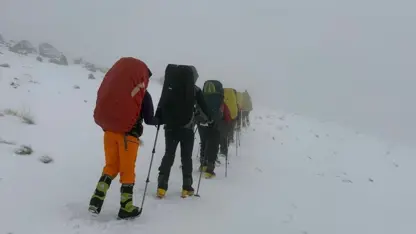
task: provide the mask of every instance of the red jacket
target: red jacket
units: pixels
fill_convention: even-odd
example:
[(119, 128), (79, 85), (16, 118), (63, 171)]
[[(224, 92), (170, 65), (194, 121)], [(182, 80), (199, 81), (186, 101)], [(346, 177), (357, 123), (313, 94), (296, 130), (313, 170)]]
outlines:
[(223, 117), (225, 122), (228, 123), (230, 123), (232, 119), (231, 118), (230, 110), (229, 109), (227, 105), (223, 103), (221, 106), (221, 109), (223, 113)]

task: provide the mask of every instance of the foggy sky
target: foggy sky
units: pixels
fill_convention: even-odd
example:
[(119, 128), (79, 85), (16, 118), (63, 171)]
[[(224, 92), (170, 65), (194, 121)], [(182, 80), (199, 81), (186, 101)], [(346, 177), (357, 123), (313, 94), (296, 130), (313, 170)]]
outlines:
[(35, 44), (46, 40), (71, 56), (82, 56), (97, 63), (109, 66), (121, 56), (134, 56), (146, 61), (157, 77), (162, 75), (167, 63), (196, 64), (201, 76), (199, 84), (208, 79), (220, 79), (225, 85), (250, 91), (256, 104), (308, 115), (324, 120), (336, 120), (378, 135), (398, 140), (412, 139), (416, 130), (415, 91), (416, 16), (414, 12), (416, 2), (408, 0), (313, 0), (220, 0), (173, 0), (124, 0), (118, 1), (90, 0), (2, 0), (0, 10), (0, 32), (7, 39), (28, 39)]

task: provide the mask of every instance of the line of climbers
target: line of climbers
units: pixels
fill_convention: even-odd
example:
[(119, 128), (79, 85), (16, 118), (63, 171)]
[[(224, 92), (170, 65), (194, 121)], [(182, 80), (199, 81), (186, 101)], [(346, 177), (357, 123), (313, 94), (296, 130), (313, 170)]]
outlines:
[[(192, 154), (194, 146), (196, 127), (200, 136), (200, 173), (204, 173), (205, 178), (212, 178), (215, 174), (215, 169), (218, 153), (223, 156), (228, 157), (228, 146), (233, 142), (239, 140), (233, 138), (243, 127), (250, 126), (249, 115), (252, 108), (251, 98), (247, 91), (239, 92), (231, 88), (224, 88), (221, 82), (217, 80), (206, 80), (202, 90), (195, 84), (199, 76), (195, 66), (169, 64), (166, 68), (162, 93), (155, 112), (152, 99), (147, 89), (152, 73), (146, 64), (137, 58), (125, 57), (117, 61), (106, 74), (98, 90), (96, 105), (94, 112), (94, 121), (104, 130), (105, 165), (89, 204), (89, 211), (96, 215), (100, 213), (105, 198), (112, 181), (116, 176), (120, 174), (121, 196), (118, 218), (127, 219), (139, 216), (142, 212), (145, 195), (144, 193), (141, 209), (133, 204), (133, 187), (135, 183), (135, 165), (141, 137), (143, 133), (143, 121), (148, 125), (157, 126), (155, 146), (160, 126), (164, 124), (165, 140), (165, 152), (159, 168), (157, 196), (162, 198), (166, 195), (171, 169), (174, 162), (177, 147), (180, 143), (183, 182), (182, 189), (182, 197), (194, 196)], [(149, 175), (153, 161), (153, 154), (149, 169)], [(145, 194), (149, 180), (148, 175), (146, 182)]]

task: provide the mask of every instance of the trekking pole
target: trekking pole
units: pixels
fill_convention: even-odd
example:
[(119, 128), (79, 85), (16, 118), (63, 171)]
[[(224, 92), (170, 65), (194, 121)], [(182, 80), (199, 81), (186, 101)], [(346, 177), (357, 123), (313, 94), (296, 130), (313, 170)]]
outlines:
[(150, 175), (153, 161), (155, 152), (156, 152), (155, 150), (157, 141), (160, 128), (160, 125), (158, 125), (153, 148), (152, 153), (151, 159), (150, 163), (147, 177), (145, 187), (143, 196), (141, 205), (141, 209), (140, 212), (142, 213), (145, 200), (147, 190), (148, 186), (148, 184), (150, 181)]
[(239, 135), (237, 132), (236, 139), (237, 137), (236, 148), (236, 156), (238, 156), (238, 152), (239, 144), (238, 145), (239, 139)]
[(236, 134), (237, 141), (236, 142), (237, 145), (240, 146), (240, 136), (241, 132), (239, 130)]
[(229, 148), (228, 142), (228, 138), (227, 141), (227, 147), (226, 162), (225, 173), (225, 177), (227, 177), (228, 165), (228, 146)]

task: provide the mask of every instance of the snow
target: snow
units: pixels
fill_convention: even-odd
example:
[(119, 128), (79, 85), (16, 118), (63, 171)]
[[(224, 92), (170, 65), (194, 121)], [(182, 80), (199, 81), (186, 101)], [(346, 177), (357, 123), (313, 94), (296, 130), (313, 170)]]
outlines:
[[(252, 125), (243, 132), (238, 157), (232, 144), (230, 151), (228, 177), (224, 177), (224, 162), (217, 170), (217, 178), (210, 180), (202, 179), (199, 198), (180, 199), (181, 179), (180, 160), (176, 160), (172, 172), (168, 194), (165, 200), (155, 199), (157, 171), (164, 149), (163, 132), (160, 132), (143, 214), (140, 218), (130, 221), (119, 221), (115, 219), (119, 208), (119, 182), (114, 180), (100, 216), (94, 219), (87, 213), (87, 206), (101, 172), (104, 161), (101, 129), (94, 124), (92, 115), (96, 96), (96, 91), (104, 74), (95, 72), (96, 80), (87, 79), (89, 72), (79, 65), (62, 66), (36, 61), (35, 56), (19, 56), (4, 49), (0, 55), (0, 63), (9, 63), (11, 68), (0, 68), (0, 110), (14, 110), (18, 116), (3, 114), (0, 118), (0, 203), (0, 233), (78, 233), (153, 233), (183, 233), (187, 232), (228, 234), (233, 233), (335, 234), (368, 234), (415, 233), (416, 191), (413, 185), (415, 158), (415, 149), (401, 145), (389, 143), (353, 130), (343, 128), (335, 123), (322, 122), (307, 117), (265, 108), (256, 107), (251, 115)], [(137, 180), (134, 197), (137, 205), (141, 202), (156, 130), (153, 126), (145, 126), (143, 139), (144, 144), (140, 149), (136, 167)], [(161, 85), (154, 81), (148, 86), (156, 105), (160, 95)], [(28, 145), (35, 151), (30, 155), (18, 155), (13, 152), (21, 145)], [(33, 118), (34, 124), (24, 124), (20, 115), (28, 115)], [(40, 162), (46, 155), (54, 160), (47, 164)], [(194, 185), (196, 189), (199, 172), (194, 171)], [(196, 140), (194, 150), (195, 160), (199, 144)], [(10, 82), (16, 82), (18, 86), (11, 87)], [(196, 159), (193, 167), (198, 166)]]

